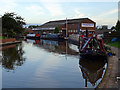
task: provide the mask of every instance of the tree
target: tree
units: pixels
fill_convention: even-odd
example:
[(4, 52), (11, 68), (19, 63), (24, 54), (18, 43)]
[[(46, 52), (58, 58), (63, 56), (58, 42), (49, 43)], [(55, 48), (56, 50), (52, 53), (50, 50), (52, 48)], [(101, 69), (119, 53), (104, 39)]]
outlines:
[(59, 28), (57, 26), (54, 31), (54, 33), (57, 33), (55, 34), (59, 33)]
[(115, 29), (114, 25), (113, 27), (112, 25), (111, 30)]
[(37, 27), (38, 26), (32, 25), (31, 24), (28, 28), (32, 29)]
[(24, 32), (23, 25), (25, 25), (26, 24), (24, 20), (21, 16), (17, 16), (14, 12), (10, 13), (5, 13), (2, 17), (2, 31), (3, 29), (2, 33), (7, 35), (11, 37), (17, 35), (17, 36), (23, 33)]
[(28, 29), (29, 28), (31, 29), (39, 27), (39, 25), (29, 25)]
[(114, 28), (114, 26), (110, 29), (115, 29), (116, 31), (117, 32), (113, 32), (107, 36), (107, 42), (109, 42), (115, 37), (119, 38), (120, 34), (120, 21), (118, 20)]
[(115, 28), (117, 32), (120, 32), (120, 21), (118, 20), (116, 24)]

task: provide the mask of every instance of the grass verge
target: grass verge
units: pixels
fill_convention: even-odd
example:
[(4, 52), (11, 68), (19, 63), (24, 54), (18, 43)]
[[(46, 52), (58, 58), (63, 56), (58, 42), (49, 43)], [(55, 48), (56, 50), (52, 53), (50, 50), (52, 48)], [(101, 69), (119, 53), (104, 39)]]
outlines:
[(10, 38), (6, 37), (0, 36), (0, 39), (8, 39)]
[(107, 44), (114, 47), (120, 48), (120, 41), (116, 42), (108, 42)]

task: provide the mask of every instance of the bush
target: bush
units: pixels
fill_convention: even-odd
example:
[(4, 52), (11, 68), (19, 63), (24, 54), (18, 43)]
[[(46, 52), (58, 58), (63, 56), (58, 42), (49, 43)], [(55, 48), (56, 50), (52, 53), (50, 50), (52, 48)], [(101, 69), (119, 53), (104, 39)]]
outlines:
[(54, 31), (55, 34), (59, 33), (59, 28), (57, 26)]

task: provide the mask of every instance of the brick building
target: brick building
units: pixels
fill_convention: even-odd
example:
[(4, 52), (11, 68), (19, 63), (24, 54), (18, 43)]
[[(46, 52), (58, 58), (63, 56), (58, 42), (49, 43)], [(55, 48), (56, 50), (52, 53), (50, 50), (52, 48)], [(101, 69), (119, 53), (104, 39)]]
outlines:
[(50, 21), (44, 24), (37, 28), (35, 28), (33, 29), (35, 33), (37, 33), (41, 35), (41, 34), (46, 33), (46, 34), (51, 33), (53, 34), (56, 27), (60, 28), (59, 29), (59, 33), (63, 34), (64, 36), (66, 33), (66, 25), (67, 27), (67, 32), (68, 36), (71, 34), (84, 34), (86, 30), (86, 27), (90, 33), (95, 32), (96, 27), (96, 23), (90, 19), (88, 18), (80, 18), (78, 19), (70, 19), (64, 20)]

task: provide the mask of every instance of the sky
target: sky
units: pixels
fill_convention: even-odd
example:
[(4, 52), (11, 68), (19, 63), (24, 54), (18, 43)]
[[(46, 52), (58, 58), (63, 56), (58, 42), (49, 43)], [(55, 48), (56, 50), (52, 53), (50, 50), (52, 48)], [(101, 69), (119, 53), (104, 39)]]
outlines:
[(14, 12), (18, 15), (19, 15), (24, 18), (27, 24), (43, 24), (46, 22), (54, 20), (59, 20), (69, 18), (67, 19), (85, 18), (89, 18), (96, 22), (97, 25), (103, 25), (114, 26), (116, 23), (118, 19), (118, 1), (120, 0), (88, 0), (90, 1), (86, 0), (51, 0), (0, 0), (0, 15), (2, 15), (6, 12)]

